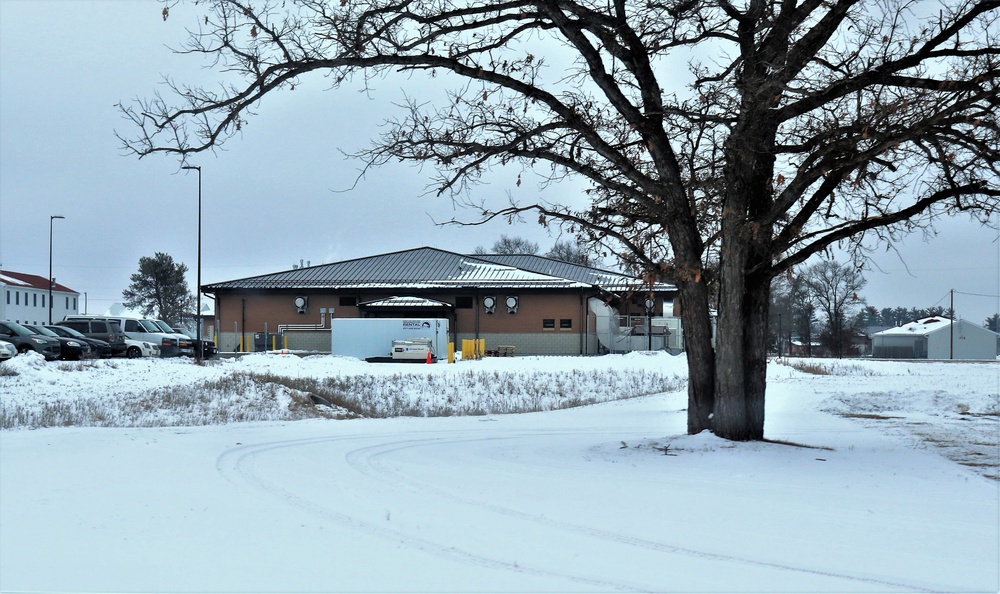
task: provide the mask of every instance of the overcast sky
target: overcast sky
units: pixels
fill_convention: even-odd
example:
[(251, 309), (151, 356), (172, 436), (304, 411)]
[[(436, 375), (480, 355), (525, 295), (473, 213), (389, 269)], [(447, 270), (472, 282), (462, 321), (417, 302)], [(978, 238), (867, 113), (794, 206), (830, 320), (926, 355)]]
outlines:
[[(194, 287), (197, 258), (197, 173), (180, 171), (176, 159), (159, 155), (139, 160), (123, 154), (113, 131), (132, 132), (114, 104), (154, 94), (165, 75), (182, 82), (214, 81), (196, 58), (173, 55), (167, 46), (179, 46), (202, 8), (179, 5), (165, 23), (155, 0), (58, 1), (0, 0), (0, 268), (46, 276), (50, 215), (65, 216), (53, 224), (53, 274), (59, 282), (85, 294), (89, 313), (101, 313), (120, 298), (141, 257), (164, 251), (190, 267), (189, 280)], [(472, 227), (439, 227), (433, 221), (474, 218), (477, 213), (455, 208), (450, 199), (425, 196), (428, 173), (399, 165), (374, 171), (354, 186), (361, 163), (345, 159), (339, 151), (363, 148), (379, 131), (378, 125), (403, 95), (397, 83), (385, 83), (367, 96), (347, 90), (325, 93), (319, 80), (263, 104), (239, 137), (217, 152), (192, 158), (203, 170), (202, 282), (207, 283), (288, 269), (302, 260), (316, 264), (423, 246), (463, 252), (490, 245), (502, 234), (527, 237), (547, 250), (556, 239), (533, 222)], [(948, 306), (948, 292), (954, 288), (957, 313), (978, 323), (1000, 309), (1000, 246), (996, 232), (961, 218), (939, 224), (939, 235), (927, 242), (918, 234), (876, 258), (863, 295), (875, 308)], [(567, 202), (575, 195), (572, 185), (540, 191), (533, 183), (515, 185), (515, 175), (500, 175), (476, 195), (492, 205), (504, 205), (509, 197)]]

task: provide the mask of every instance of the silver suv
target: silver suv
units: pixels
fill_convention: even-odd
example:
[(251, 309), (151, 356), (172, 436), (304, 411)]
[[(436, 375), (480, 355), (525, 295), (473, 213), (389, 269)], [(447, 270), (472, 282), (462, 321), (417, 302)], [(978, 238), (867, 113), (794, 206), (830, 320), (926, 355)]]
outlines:
[(126, 337), (118, 323), (113, 320), (93, 319), (67, 319), (56, 324), (82, 333), (85, 337), (106, 341), (110, 346), (113, 357), (125, 354), (127, 349)]

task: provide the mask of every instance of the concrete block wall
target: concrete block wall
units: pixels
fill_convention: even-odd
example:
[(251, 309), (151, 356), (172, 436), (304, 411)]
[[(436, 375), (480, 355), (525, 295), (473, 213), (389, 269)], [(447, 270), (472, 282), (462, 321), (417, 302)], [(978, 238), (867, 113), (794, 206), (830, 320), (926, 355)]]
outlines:
[[(563, 333), (553, 332), (551, 333), (481, 333), (479, 337), (486, 340), (486, 350), (493, 350), (502, 345), (510, 345), (515, 347), (515, 355), (579, 355), (581, 349), (579, 333)], [(456, 350), (460, 350), (461, 340), (466, 339), (473, 339), (477, 337), (473, 334), (459, 333)], [(596, 339), (592, 334), (589, 339), (591, 354), (597, 354)]]
[[(283, 335), (277, 335), (269, 332), (267, 349), (271, 350), (273, 336), (277, 336), (277, 349), (284, 348), (284, 341), (282, 337), (287, 337), (288, 343), (287, 348), (291, 350), (329, 352), (331, 347), (331, 339), (330, 330), (320, 330), (316, 331), (301, 331), (287, 332)], [(230, 332), (219, 332), (217, 343), (220, 352), (233, 352), (237, 350), (241, 336), (247, 341), (242, 352), (254, 352), (254, 333), (249, 332), (245, 334)]]
[[(479, 337), (485, 339), (487, 349), (491, 350), (503, 345), (511, 345), (515, 347), (515, 355), (580, 355), (580, 336), (577, 332), (551, 333), (481, 333)], [(287, 337), (289, 350), (330, 352), (330, 330), (286, 332), (283, 336)], [(235, 352), (242, 334), (232, 332), (219, 332), (217, 342), (220, 352)], [(589, 334), (587, 342), (588, 350), (587, 354), (598, 354), (598, 341), (595, 335)], [(253, 352), (254, 332), (243, 335), (246, 341), (244, 352)], [(461, 340), (476, 338), (472, 333), (459, 333), (457, 337), (456, 351), (461, 351)], [(282, 338), (278, 335), (277, 348), (283, 348)], [(268, 339), (268, 351), (271, 347), (271, 333)]]

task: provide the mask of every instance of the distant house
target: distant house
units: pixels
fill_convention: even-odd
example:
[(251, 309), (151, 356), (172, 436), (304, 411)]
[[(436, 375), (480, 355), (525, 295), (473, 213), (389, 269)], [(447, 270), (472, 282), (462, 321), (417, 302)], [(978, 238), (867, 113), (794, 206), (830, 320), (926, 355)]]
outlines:
[(426, 247), (313, 266), (297, 267), (281, 272), (205, 285), (202, 291), (213, 296), (215, 304), (215, 329), (221, 350), (252, 350), (259, 333), (281, 333), (293, 349), (330, 350), (330, 318), (447, 318), (452, 340), (485, 339), (487, 349), (511, 345), (517, 354), (592, 354), (617, 350), (670, 348), (669, 340), (682, 340), (674, 315), (675, 285), (660, 282), (651, 287), (640, 279), (623, 274), (531, 255), (467, 255)]
[[(45, 277), (13, 271), (0, 270), (0, 320), (12, 321), (18, 323), (35, 325), (49, 323), (49, 284)], [(64, 316), (79, 313), (79, 293), (61, 284), (52, 283), (51, 318), (53, 322), (62, 320)]]
[(996, 358), (998, 334), (967, 320), (959, 320), (953, 321), (945, 317), (933, 316), (911, 322), (901, 326), (884, 330), (873, 335), (873, 357), (880, 358), (922, 359), (948, 359), (987, 360)]

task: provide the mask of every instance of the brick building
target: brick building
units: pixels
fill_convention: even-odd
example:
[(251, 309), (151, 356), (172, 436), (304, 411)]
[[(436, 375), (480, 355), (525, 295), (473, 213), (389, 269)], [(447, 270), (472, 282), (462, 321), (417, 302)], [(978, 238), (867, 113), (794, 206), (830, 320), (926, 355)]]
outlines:
[(288, 348), (323, 351), (330, 349), (330, 318), (446, 318), (454, 341), (484, 338), (489, 349), (501, 344), (515, 346), (517, 354), (594, 354), (614, 349), (606, 336), (644, 332), (658, 335), (653, 348), (666, 348), (667, 325), (658, 321), (674, 315), (675, 286), (661, 282), (650, 288), (637, 279), (620, 273), (529, 255), (464, 255), (427, 247), (402, 251), (205, 285), (202, 290), (215, 298), (215, 327), (221, 351), (253, 350), (253, 340), (265, 332), (288, 340)]

